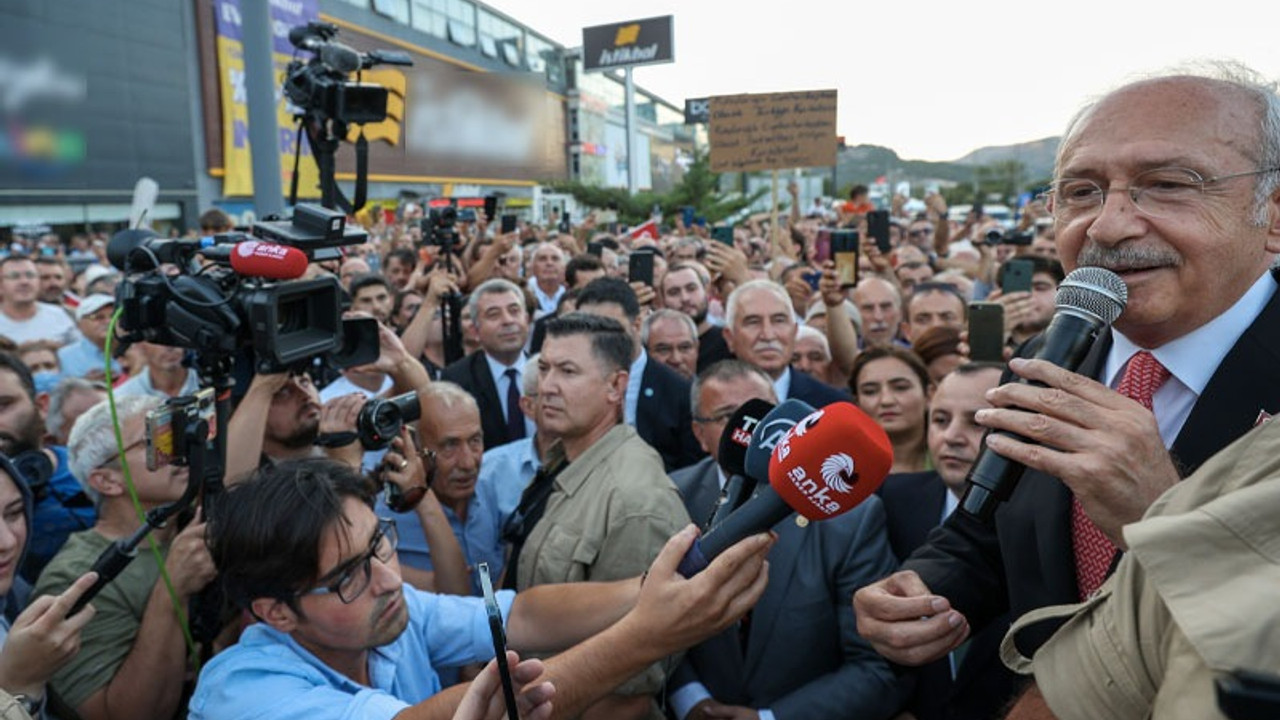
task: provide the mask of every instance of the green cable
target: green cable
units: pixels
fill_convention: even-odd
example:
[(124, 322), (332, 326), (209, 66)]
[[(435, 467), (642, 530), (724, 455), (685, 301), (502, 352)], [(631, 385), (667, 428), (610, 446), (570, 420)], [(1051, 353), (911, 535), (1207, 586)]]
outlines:
[[(146, 524), (146, 517), (134, 485), (126, 456), (122, 428), (118, 417), (114, 394), (111, 362), (113, 342), (118, 322), (123, 312), (123, 308), (118, 306), (113, 314), (109, 326), (104, 349), (104, 358), (105, 380), (108, 402), (123, 475), (138, 519), (142, 524)], [(198, 649), (191, 634), (187, 617), (167, 570), (158, 545), (152, 533), (148, 533), (146, 537), (175, 610), (189, 654), (189, 659), (198, 675), (201, 668)]]

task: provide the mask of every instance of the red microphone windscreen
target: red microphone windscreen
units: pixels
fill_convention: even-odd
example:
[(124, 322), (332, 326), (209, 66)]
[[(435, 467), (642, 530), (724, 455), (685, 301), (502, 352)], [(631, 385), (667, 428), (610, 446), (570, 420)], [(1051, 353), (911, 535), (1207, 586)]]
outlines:
[(851, 510), (877, 490), (891, 469), (893, 462), (892, 445), (885, 431), (870, 417), (851, 403), (837, 402), (816, 411), (802, 420), (783, 437), (769, 459), (769, 484), (791, 508), (810, 520), (824, 520)]
[(281, 280), (289, 280), (301, 277), (307, 271), (308, 259), (304, 252), (296, 248), (276, 243), (252, 241), (243, 241), (235, 245), (230, 253), (230, 265), (236, 273), (252, 277)]

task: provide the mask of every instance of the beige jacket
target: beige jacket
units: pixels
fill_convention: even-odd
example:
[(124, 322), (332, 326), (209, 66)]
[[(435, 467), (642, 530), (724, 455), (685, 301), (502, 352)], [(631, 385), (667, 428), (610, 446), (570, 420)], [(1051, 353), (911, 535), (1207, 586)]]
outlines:
[[(1026, 615), (1013, 625), (1001, 649), (1005, 664), (1017, 672), (1033, 673), (1049, 706), (1060, 720), (1108, 718), (1220, 719), (1213, 682), (1221, 672), (1242, 668), (1280, 674), (1280, 421), (1253, 430), (1206, 462), (1196, 473), (1158, 498), (1141, 521), (1123, 528), (1130, 550), (1097, 595), (1082, 604), (1043, 609)], [(1070, 618), (1030, 660), (1022, 657), (1011, 642), (1020, 628), (1049, 617)]]

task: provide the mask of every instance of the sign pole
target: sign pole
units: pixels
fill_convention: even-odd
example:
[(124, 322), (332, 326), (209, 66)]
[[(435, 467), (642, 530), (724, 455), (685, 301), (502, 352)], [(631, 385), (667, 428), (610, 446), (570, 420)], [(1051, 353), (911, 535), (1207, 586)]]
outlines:
[(771, 196), (770, 237), (769, 242), (772, 255), (775, 257), (780, 253), (781, 245), (781, 237), (778, 226), (778, 204), (779, 176), (778, 169), (774, 168), (771, 172), (772, 176), (771, 189)]
[(625, 71), (625, 122), (627, 161), (627, 181), (629, 194), (633, 195), (638, 191), (639, 177), (639, 166), (637, 161), (636, 122), (636, 117), (634, 93), (633, 70), (632, 66), (626, 66)]

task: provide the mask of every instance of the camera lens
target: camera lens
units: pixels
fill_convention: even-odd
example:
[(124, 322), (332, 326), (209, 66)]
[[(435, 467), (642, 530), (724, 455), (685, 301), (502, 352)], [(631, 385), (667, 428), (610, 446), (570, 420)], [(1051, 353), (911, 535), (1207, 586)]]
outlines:
[(1004, 238), (1004, 234), (999, 230), (993, 229), (988, 231), (985, 236), (985, 242), (989, 245), (996, 245), (1001, 243)]

